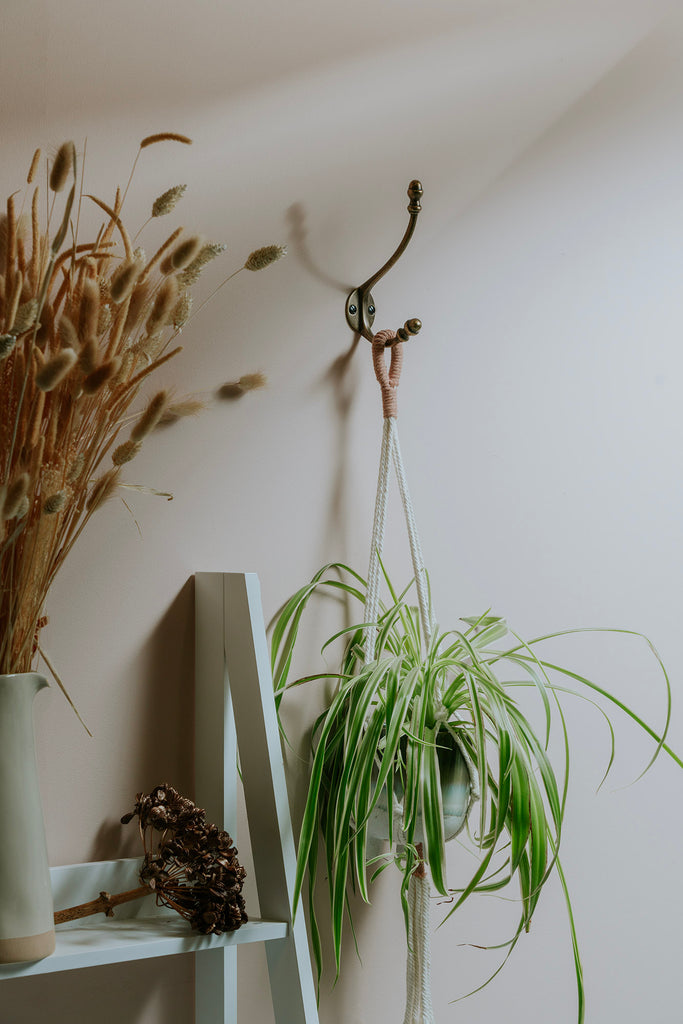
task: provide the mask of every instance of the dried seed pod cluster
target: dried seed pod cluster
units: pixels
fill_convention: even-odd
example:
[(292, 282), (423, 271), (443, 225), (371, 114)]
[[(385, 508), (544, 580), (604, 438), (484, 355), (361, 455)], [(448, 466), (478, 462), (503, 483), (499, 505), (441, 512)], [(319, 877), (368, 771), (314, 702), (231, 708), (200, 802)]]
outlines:
[[(175, 228), (149, 259), (142, 248), (136, 248), (122, 215), (126, 193), (118, 189), (111, 204), (84, 192), (73, 142), (64, 143), (47, 167), (47, 220), (40, 214), (46, 203), (35, 181), (41, 157), (37, 150), (31, 162), (24, 193), (11, 194), (0, 222), (0, 612), (0, 673), (30, 671), (39, 643), (38, 633), (48, 588), (90, 516), (119, 490), (122, 468), (137, 455), (155, 429), (197, 412), (207, 402), (200, 396), (171, 396), (164, 388), (141, 397), (156, 372), (182, 350), (174, 341), (192, 317), (191, 289), (206, 266), (224, 251), (226, 246), (204, 241), (198, 234)], [(165, 190), (152, 204), (148, 223), (171, 213), (186, 191), (184, 185)], [(260, 269), (284, 254), (283, 246), (269, 246), (250, 255), (240, 269)], [(191, 143), (189, 138), (173, 133), (160, 133), (142, 140), (135, 162), (150, 145), (164, 142)], [(82, 242), (76, 235), (88, 204), (98, 220), (90, 240)]]
[(121, 821), (125, 824), (138, 817), (145, 854), (140, 873), (141, 883), (153, 889), (159, 902), (172, 908), (187, 920), (196, 931), (206, 934), (234, 931), (248, 920), (241, 891), (246, 872), (237, 859), (237, 852), (228, 833), (207, 822), (205, 812), (168, 785), (156, 786), (148, 795), (138, 794), (133, 811), (123, 816)]

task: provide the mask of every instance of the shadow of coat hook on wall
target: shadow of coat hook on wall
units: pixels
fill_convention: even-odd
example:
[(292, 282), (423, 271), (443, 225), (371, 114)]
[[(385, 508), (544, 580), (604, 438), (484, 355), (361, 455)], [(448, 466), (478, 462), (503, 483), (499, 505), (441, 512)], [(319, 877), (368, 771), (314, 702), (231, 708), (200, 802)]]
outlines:
[[(353, 330), (371, 342), (375, 338), (371, 329), (375, 318), (376, 310), (375, 302), (371, 292), (374, 285), (393, 267), (405, 250), (413, 234), (421, 207), (420, 200), (423, 194), (423, 189), (419, 180), (412, 180), (406, 192), (410, 201), (407, 208), (410, 216), (409, 222), (403, 237), (396, 250), (386, 263), (370, 278), (349, 294), (346, 304), (346, 321)], [(390, 345), (398, 341), (405, 341), (418, 333), (422, 325), (419, 319), (414, 318), (406, 321), (404, 327), (397, 329), (395, 342), (386, 343)]]

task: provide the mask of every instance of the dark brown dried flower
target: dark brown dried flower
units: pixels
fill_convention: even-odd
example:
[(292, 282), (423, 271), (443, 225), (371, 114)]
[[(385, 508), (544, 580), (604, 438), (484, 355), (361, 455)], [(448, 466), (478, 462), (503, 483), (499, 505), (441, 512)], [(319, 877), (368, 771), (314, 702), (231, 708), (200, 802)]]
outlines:
[[(228, 833), (207, 822), (204, 811), (169, 785), (156, 786), (148, 795), (138, 794), (133, 811), (123, 816), (121, 821), (125, 824), (138, 817), (145, 853), (139, 879), (154, 890), (158, 902), (174, 909), (189, 922), (194, 929), (204, 934), (218, 934), (235, 930), (248, 920), (241, 891), (246, 872), (237, 859), (237, 852)], [(160, 833), (155, 845), (154, 832)]]

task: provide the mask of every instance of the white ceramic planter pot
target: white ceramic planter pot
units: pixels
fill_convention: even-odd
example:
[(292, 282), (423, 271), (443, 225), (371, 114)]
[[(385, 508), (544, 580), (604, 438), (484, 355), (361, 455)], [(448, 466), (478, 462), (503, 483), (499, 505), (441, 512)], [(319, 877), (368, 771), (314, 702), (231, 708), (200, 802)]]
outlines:
[(41, 801), (38, 784), (33, 719), (33, 701), (37, 692), (48, 685), (43, 677), (35, 673), (0, 675), (0, 962), (7, 963), (41, 959), (51, 954), (55, 947), (53, 907)]
[[(472, 803), (479, 798), (477, 771), (470, 758), (449, 731), (441, 729), (438, 740), (439, 746), (438, 755), (443, 807), (444, 837), (446, 842), (455, 837), (465, 826)], [(387, 794), (385, 787), (368, 821), (369, 834), (375, 839), (389, 841)], [(405, 841), (401, 825), (403, 816), (403, 792), (394, 792), (393, 842), (399, 846)], [(415, 832), (415, 843), (423, 843), (422, 815), (418, 813)]]

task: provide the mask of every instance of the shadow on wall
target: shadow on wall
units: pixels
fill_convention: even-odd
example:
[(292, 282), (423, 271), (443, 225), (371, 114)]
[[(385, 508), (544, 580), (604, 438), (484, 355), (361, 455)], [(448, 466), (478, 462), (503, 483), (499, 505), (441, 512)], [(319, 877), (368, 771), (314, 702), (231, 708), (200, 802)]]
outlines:
[[(136, 752), (136, 760), (126, 773), (134, 779), (128, 806), (121, 808), (121, 815), (132, 808), (136, 793), (149, 791), (158, 784), (167, 783), (177, 788), (182, 794), (190, 796), (194, 793), (194, 580), (191, 576), (179, 591), (135, 660), (133, 670), (142, 681), (140, 703), (131, 719), (131, 735), (127, 750)], [(142, 855), (137, 829), (121, 825), (119, 818), (111, 816), (102, 821), (88, 856), (88, 860), (103, 860)]]
[[(332, 394), (334, 420), (336, 436), (333, 447), (334, 464), (331, 475), (333, 485), (322, 543), (325, 551), (333, 550), (342, 561), (347, 559), (348, 496), (350, 444), (349, 423), (354, 395), (357, 389), (357, 377), (353, 370), (353, 357), (358, 347), (360, 335), (355, 333), (348, 349), (336, 358), (317, 382), (316, 387), (329, 388)], [(345, 297), (352, 291), (355, 285), (342, 282), (328, 274), (315, 260), (308, 246), (308, 233), (306, 223), (306, 210), (302, 203), (294, 203), (287, 211), (287, 219), (289, 227), (288, 242), (298, 261), (308, 274), (337, 291)]]
[(36, 1024), (37, 1008), (41, 1007), (40, 1015), (48, 1013), (51, 1024), (78, 1024), (95, 1018), (99, 1024), (145, 1024), (154, 1020), (192, 1020), (194, 1009), (194, 981), (193, 958), (191, 954), (171, 958), (153, 959), (132, 963), (94, 967), (87, 970), (3, 981), (1, 1024)]
[(287, 211), (287, 219), (289, 226), (289, 243), (299, 262), (314, 278), (340, 292), (346, 297), (356, 285), (346, 284), (331, 276), (317, 264), (312, 255), (308, 246), (308, 231), (306, 225), (306, 210), (302, 203), (293, 203)]

